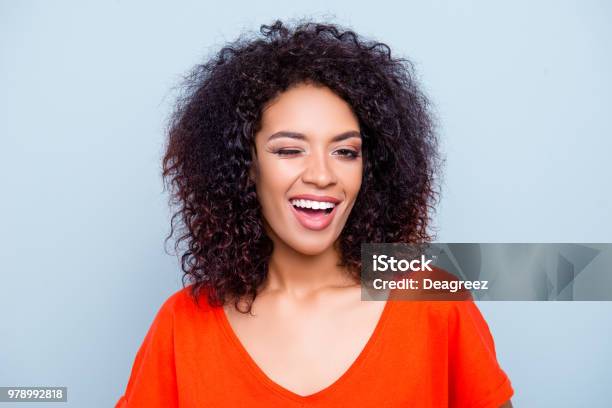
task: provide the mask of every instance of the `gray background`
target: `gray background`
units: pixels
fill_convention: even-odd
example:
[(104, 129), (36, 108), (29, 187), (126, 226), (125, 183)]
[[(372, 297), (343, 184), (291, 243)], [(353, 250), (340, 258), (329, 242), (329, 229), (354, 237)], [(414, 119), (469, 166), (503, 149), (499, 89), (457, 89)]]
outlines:
[[(169, 229), (169, 214), (159, 175), (164, 125), (180, 75), (226, 41), (275, 18), (313, 16), (352, 26), (357, 32), (387, 42), (395, 53), (412, 58), (425, 89), (435, 103), (447, 161), (442, 200), (434, 220), (442, 242), (611, 242), (612, 196), (606, 174), (610, 175), (612, 72), (610, 2), (601, 1), (462, 1), (399, 2), (382, 0), (365, 3), (339, 1), (328, 7), (325, 1), (293, 2), (168, 2), (164, 5), (146, 1), (62, 2), (0, 1), (0, 176), (2, 196), (0, 203), (0, 385), (68, 385), (70, 407), (112, 407), (125, 388), (135, 353), (162, 301), (181, 286), (178, 260), (164, 252), (163, 239)], [(612, 353), (606, 343), (612, 336), (612, 303), (478, 303), (495, 337), (500, 363), (513, 381), (516, 407), (609, 407), (608, 385), (612, 376)]]

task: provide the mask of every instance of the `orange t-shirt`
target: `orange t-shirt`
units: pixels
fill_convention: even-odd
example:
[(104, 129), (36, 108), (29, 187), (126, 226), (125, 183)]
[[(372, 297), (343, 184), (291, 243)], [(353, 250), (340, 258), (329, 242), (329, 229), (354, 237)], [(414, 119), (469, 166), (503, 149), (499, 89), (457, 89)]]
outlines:
[(199, 309), (188, 295), (189, 285), (169, 297), (159, 310), (136, 355), (125, 393), (118, 401), (115, 408), (230, 407), (448, 407), (497, 408), (513, 396), (513, 389), (507, 376), (498, 364), (493, 340), (487, 324), (473, 301), (388, 301), (373, 333), (358, 357), (341, 377), (325, 389), (307, 396), (301, 396), (284, 388), (267, 377), (251, 358), (232, 329), (222, 307), (210, 307), (203, 296)]

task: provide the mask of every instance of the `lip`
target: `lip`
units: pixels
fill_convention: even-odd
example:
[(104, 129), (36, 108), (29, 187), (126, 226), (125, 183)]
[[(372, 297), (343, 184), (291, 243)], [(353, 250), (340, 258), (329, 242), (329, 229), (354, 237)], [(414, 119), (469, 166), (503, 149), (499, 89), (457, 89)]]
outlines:
[(302, 199), (315, 201), (326, 202), (330, 202), (336, 204), (340, 203), (342, 200), (329, 196), (322, 196), (310, 194), (300, 194), (302, 195), (297, 195), (289, 198), (289, 200)]
[[(334, 218), (337, 211), (339, 201), (338, 200), (330, 213), (326, 214), (323, 212), (311, 215), (298, 211), (289, 201), (288, 203), (294, 215), (301, 226), (309, 230), (318, 231), (325, 229), (330, 225)], [(314, 200), (306, 197), (318, 197), (313, 195), (307, 196), (296, 196), (291, 199), (307, 199)], [(316, 201), (334, 202), (334, 201), (317, 198)]]

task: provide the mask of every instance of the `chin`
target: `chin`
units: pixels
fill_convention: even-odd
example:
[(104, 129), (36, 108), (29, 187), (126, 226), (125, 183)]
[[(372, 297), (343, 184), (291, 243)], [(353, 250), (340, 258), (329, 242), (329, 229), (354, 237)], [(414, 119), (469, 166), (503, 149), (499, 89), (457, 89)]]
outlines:
[(295, 251), (305, 255), (313, 256), (318, 255), (328, 250), (333, 245), (333, 241), (320, 240), (316, 242), (305, 242), (303, 241), (289, 244)]

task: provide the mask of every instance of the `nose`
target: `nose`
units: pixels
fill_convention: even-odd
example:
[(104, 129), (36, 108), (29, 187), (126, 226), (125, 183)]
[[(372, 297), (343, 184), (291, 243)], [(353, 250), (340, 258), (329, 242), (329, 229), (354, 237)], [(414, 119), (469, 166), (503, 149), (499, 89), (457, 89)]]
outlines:
[(336, 176), (330, 164), (332, 158), (324, 152), (312, 152), (307, 159), (305, 168), (302, 177), (303, 182), (306, 183), (313, 184), (320, 188), (324, 188), (337, 182)]

